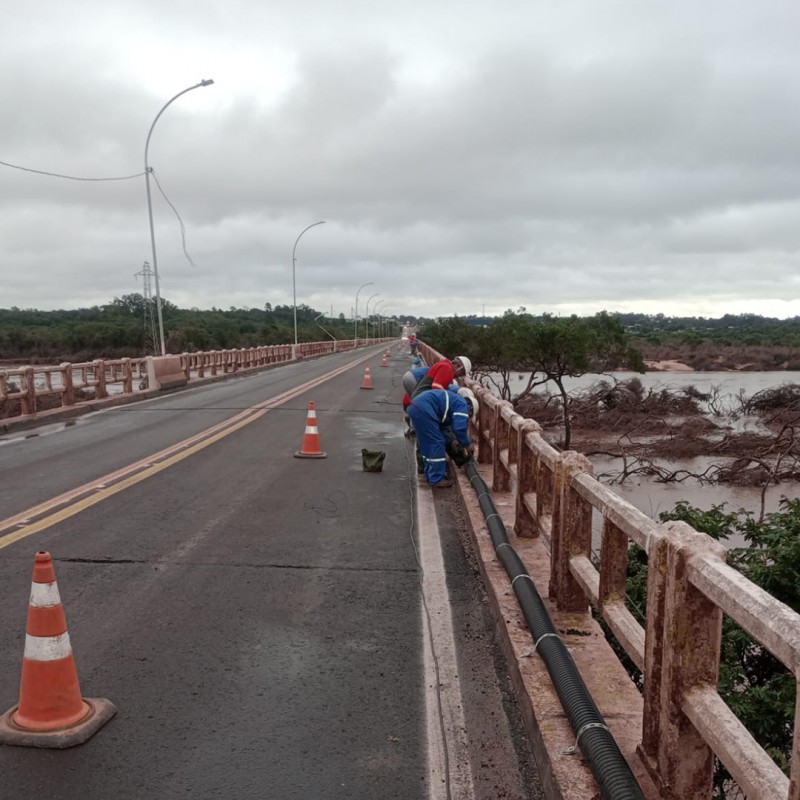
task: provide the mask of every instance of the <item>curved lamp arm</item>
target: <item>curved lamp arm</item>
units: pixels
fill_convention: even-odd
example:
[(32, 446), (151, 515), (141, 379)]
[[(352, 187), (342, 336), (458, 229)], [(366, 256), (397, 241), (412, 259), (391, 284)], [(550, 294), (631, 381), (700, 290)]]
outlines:
[(354, 318), (354, 347), (357, 346), (357, 332), (358, 310), (358, 299), (360, 291), (364, 288), (369, 285), (374, 285), (374, 282), (369, 281), (361, 285), (357, 291), (355, 299)]
[(293, 247), (292, 262), (293, 301), (294, 335), (294, 345), (298, 344), (297, 316), (296, 295), (296, 272), (295, 268), (296, 264), (296, 250), (298, 242), (305, 232), (314, 227), (325, 223), (327, 221), (318, 221), (304, 228), (296, 239)]
[(150, 182), (150, 174), (152, 170), (149, 165), (148, 159), (149, 145), (153, 130), (160, 117), (169, 105), (182, 95), (197, 88), (208, 86), (215, 82), (211, 79), (203, 79), (198, 83), (183, 90), (172, 97), (159, 111), (150, 127), (146, 140), (144, 154), (144, 161), (147, 197), (153, 267), (153, 272), (155, 279), (157, 312), (160, 340), (161, 356), (165, 355), (165, 342), (160, 287), (155, 240)]

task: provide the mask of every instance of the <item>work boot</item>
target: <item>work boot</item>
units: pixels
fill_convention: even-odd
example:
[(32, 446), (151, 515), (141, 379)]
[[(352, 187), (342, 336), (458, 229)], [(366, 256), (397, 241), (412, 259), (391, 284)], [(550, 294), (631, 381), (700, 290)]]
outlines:
[(425, 468), (425, 464), (424, 460), (419, 451), (416, 452), (417, 470), (417, 474), (424, 474)]
[(438, 489), (449, 488), (453, 486), (454, 482), (452, 478), (445, 478), (431, 486), (432, 489)]

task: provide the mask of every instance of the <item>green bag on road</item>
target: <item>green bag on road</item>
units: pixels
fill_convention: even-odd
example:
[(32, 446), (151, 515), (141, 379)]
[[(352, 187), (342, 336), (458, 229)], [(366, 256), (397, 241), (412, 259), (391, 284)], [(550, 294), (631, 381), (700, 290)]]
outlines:
[(362, 460), (363, 470), (367, 472), (381, 472), (386, 453), (382, 451), (370, 451), (366, 449), (362, 449)]

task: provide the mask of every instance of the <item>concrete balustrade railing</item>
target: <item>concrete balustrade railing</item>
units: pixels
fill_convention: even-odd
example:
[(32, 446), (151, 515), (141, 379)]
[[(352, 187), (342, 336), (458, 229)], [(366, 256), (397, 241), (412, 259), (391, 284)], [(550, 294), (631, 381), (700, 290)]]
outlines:
[[(44, 397), (59, 396), (61, 406), (71, 406), (81, 402), (81, 392), (90, 391), (94, 400), (108, 397), (110, 393), (129, 394), (136, 390), (134, 384), (147, 378), (146, 359), (134, 359), (125, 358), (117, 360), (98, 360), (82, 363), (63, 363), (57, 366), (27, 366), (0, 371), (0, 403), (7, 407), (10, 401), (19, 400), (19, 415), (35, 415)], [(0, 418), (10, 415), (3, 413)]]
[(133, 359), (103, 360), (81, 363), (63, 363), (57, 366), (27, 366), (0, 370), (0, 419), (29, 418), (53, 408), (53, 402), (44, 399), (58, 397), (57, 408), (67, 408), (120, 396), (131, 396), (243, 371), (259, 369), (304, 358), (315, 357), (392, 340), (386, 339), (328, 341), (227, 350), (186, 353), (170, 356)]
[[(521, 537), (545, 537), (551, 554), (549, 595), (560, 611), (586, 612), (590, 605), (601, 615), (623, 648), (643, 674), (644, 707), (639, 755), (663, 797), (672, 800), (709, 800), (712, 792), (713, 754), (721, 760), (749, 800), (800, 800), (800, 705), (795, 715), (791, 781), (741, 723), (717, 692), (723, 613), (728, 615), (796, 675), (800, 675), (800, 616), (726, 564), (725, 547), (682, 522), (656, 523), (592, 476), (592, 463), (578, 452), (559, 452), (544, 440), (539, 424), (516, 413), (511, 403), (500, 400), (474, 381), (467, 381), (480, 400), (480, 412), (473, 425), (477, 462), (491, 466), (493, 491), (511, 493), (514, 506), (514, 533)], [(628, 548), (635, 541), (648, 555), (647, 614), (644, 628), (625, 606)], [(423, 354), (430, 365), (443, 357), (423, 344)]]

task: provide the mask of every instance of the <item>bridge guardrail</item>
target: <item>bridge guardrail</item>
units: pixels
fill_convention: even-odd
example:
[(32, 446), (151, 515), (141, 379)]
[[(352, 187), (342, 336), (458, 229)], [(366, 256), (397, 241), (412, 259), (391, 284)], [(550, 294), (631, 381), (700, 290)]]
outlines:
[[(71, 407), (108, 398), (113, 395), (133, 395), (148, 390), (149, 363), (160, 357), (132, 358), (75, 363), (66, 362), (56, 366), (25, 366), (0, 370), (0, 421), (16, 417), (31, 417), (44, 410)], [(286, 363), (303, 358), (319, 356), (392, 340), (384, 338), (365, 340), (339, 340), (227, 350), (194, 352), (165, 357), (180, 360), (180, 367), (188, 383), (210, 377), (263, 368), (275, 364)]]
[(91, 399), (103, 399), (112, 394), (129, 394), (139, 390), (139, 385), (147, 378), (146, 359), (123, 358), (116, 360), (96, 360), (91, 362), (71, 363), (66, 362), (56, 366), (25, 366), (0, 371), (0, 414), (0, 418), (17, 415), (5, 413), (13, 401), (18, 401), (18, 415), (34, 415), (39, 409), (43, 398), (58, 397), (60, 406), (64, 407), (79, 404), (84, 393), (91, 392)]
[[(667, 800), (708, 800), (712, 795), (713, 754), (720, 759), (749, 800), (800, 800), (800, 705), (796, 709), (790, 781), (717, 693), (723, 614), (727, 614), (797, 676), (800, 672), (800, 616), (725, 563), (726, 551), (722, 545), (683, 522), (657, 523), (593, 477), (590, 460), (578, 452), (559, 452), (543, 439), (540, 425), (516, 413), (511, 403), (499, 399), (477, 382), (469, 381), (480, 402), (479, 416), (472, 424), (479, 463), (492, 465), (492, 491), (511, 493), (515, 510), (514, 534), (524, 537), (542, 536), (549, 544), (551, 563), (549, 595), (561, 611), (585, 611), (591, 603), (643, 675), (644, 710), (639, 755), (660, 791)], [(636, 542), (648, 555), (647, 615), (644, 628), (625, 606), (629, 542)], [(592, 540), (595, 513), (601, 525), (599, 556), (593, 555)], [(422, 342), (427, 364), (444, 358)]]

